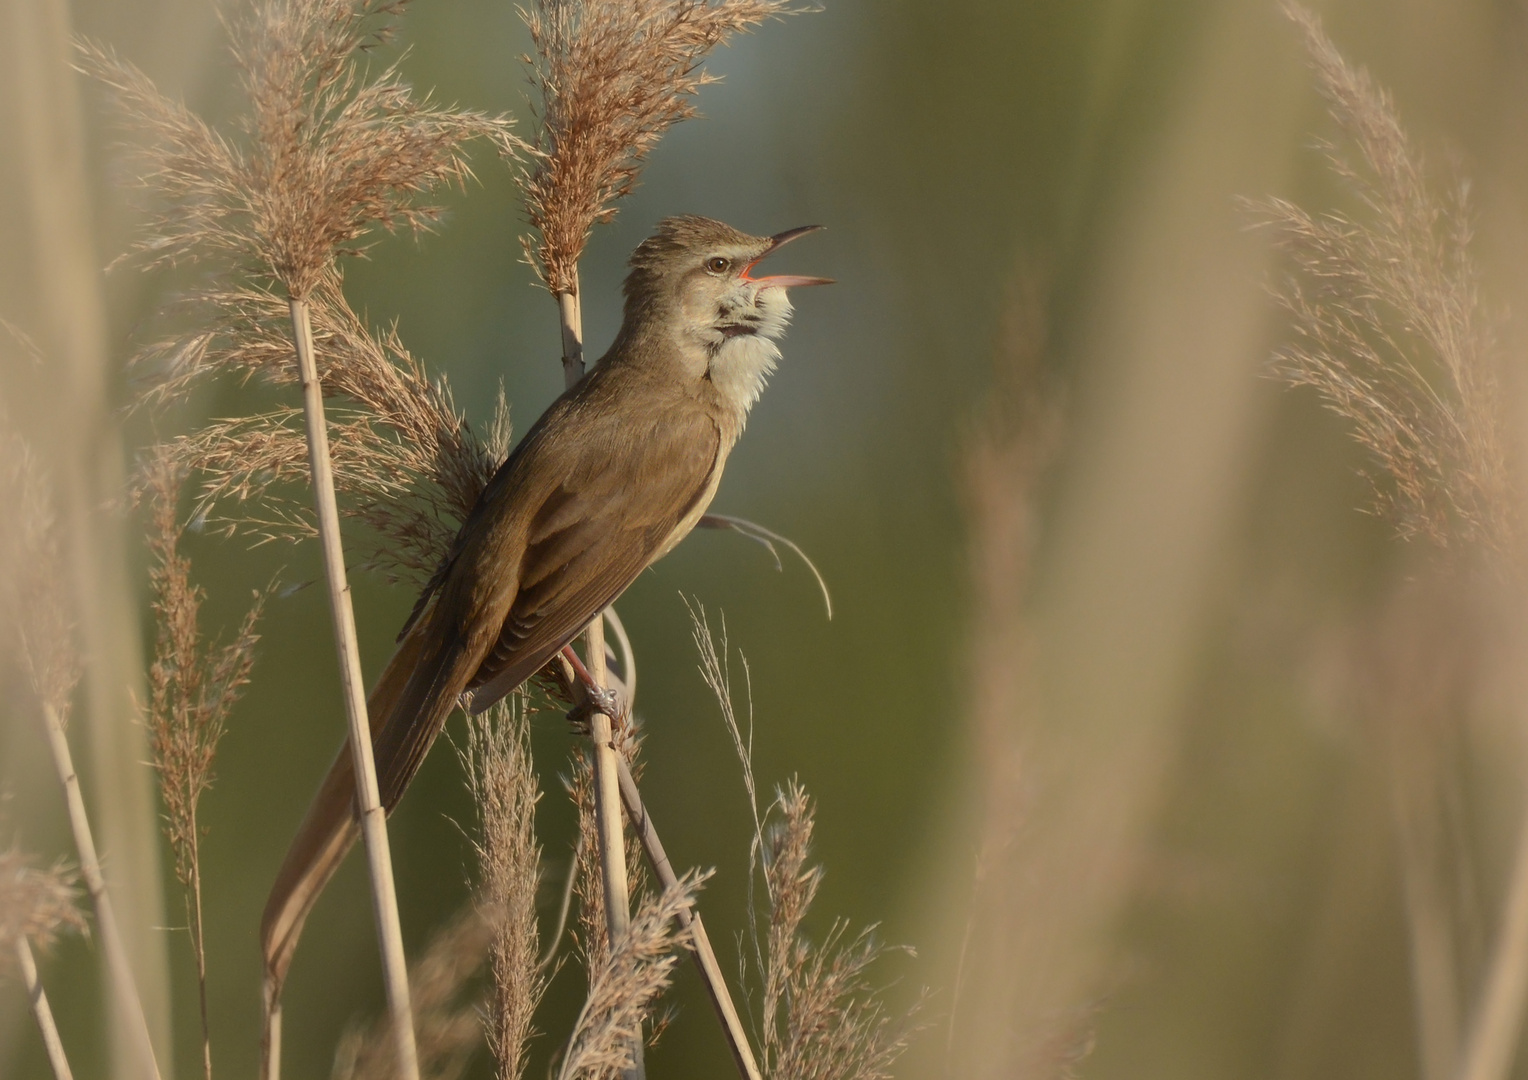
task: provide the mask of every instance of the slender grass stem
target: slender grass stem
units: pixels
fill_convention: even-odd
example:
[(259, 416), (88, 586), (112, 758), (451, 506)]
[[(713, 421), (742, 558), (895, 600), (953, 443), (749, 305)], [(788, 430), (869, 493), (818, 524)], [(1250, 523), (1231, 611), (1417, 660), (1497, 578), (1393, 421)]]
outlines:
[[(337, 506), (321, 388), (316, 368), (309, 308), (305, 301), (293, 298), (290, 307), (302, 391), (315, 501), (357, 786), (360, 827), (366, 847), (383, 970), (397, 1052), (398, 1080), (420, 1080), (406, 965), (383, 808), (381, 804), (354, 619), (341, 542)], [(275, 1053), (279, 1061), (279, 1012)]]
[[(596, 823), (608, 940), (612, 948), (627, 934), (630, 919), (626, 865), (617, 764), (620, 755), (615, 751), (610, 717), (596, 711), (590, 719), (590, 736), (592, 741)], [(577, 292), (556, 293), (563, 350), (562, 361), (566, 385), (570, 387), (584, 375), (581, 305)], [(585, 632), (589, 671), (596, 686), (604, 690), (607, 684), (603, 615), (598, 613)], [(627, 1080), (642, 1080), (645, 1076), (640, 1040), (633, 1050), (634, 1067), (623, 1073)]]
[[(681, 908), (678, 915), (679, 923), (690, 932), (693, 943), (693, 955), (711, 1001), (721, 1023), (740, 1076), (745, 1080), (760, 1080), (761, 1075), (741, 1020), (730, 995), (718, 961), (698, 912), (688, 908)], [(653, 823), (643, 803), (636, 783), (626, 762), (618, 756), (617, 761), (621, 794), (627, 814), (652, 866), (661, 888), (665, 890), (675, 887), (678, 880)]]
[(116, 996), (132, 1031), (132, 1040), (142, 1074), (155, 1080), (161, 1080), (143, 1008), (106, 885), (64, 727), (57, 710), (45, 704), (43, 711), (51, 755), (64, 792), (70, 824), (79, 858), (80, 869), (96, 915), (97, 928)]
[(212, 1063), (210, 1045), (210, 1025), (207, 994), (206, 964), (198, 835), (196, 821), (193, 813), (191, 835), (190, 886), (186, 896), (188, 920), (197, 969), (198, 983), (198, 995), (202, 1033), (203, 1074), (205, 1080), (212, 1080)]
[(16, 953), (30, 1007), (41, 1036), (55, 1080), (72, 1080), (72, 1073), (63, 1049), (48, 999), (41, 983), (33, 954), (26, 937), (22, 935), (16, 939)]

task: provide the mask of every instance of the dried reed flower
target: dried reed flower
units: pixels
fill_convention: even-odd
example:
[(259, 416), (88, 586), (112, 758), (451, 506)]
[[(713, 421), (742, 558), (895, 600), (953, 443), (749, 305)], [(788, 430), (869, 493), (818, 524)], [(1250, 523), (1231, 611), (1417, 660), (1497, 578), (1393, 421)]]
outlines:
[(65, 573), (57, 523), (47, 481), (28, 443), (15, 432), (0, 427), (0, 494), (9, 510), (6, 528), (0, 530), (0, 544), (8, 572), (4, 583), (9, 619), (17, 635), (17, 649), (24, 673), (39, 704), (66, 725), (74, 689), (82, 673), (69, 606), (63, 594)]
[[(752, 767), (752, 708), (750, 695), (746, 736), (739, 725), (733, 700), (724, 623), (720, 649), (701, 605), (688, 603), (702, 676), (715, 695), (739, 757), (755, 825), (749, 860), (749, 918), (755, 960), (762, 982), (760, 1027), (764, 1074), (772, 1080), (883, 1080), (916, 1031), (915, 1018), (923, 1002), (917, 1001), (902, 1017), (893, 1017), (866, 972), (889, 948), (874, 937), (874, 925), (851, 935), (847, 921), (835, 920), (821, 941), (813, 944), (801, 930), (823, 877), (822, 867), (808, 864), (815, 810), (805, 790), (794, 780), (781, 789), (767, 812), (759, 813)], [(761, 870), (768, 911), (762, 917), (756, 908), (753, 886)]]
[(1297, 269), (1277, 293), (1293, 317), (1296, 341), (1277, 356), (1276, 371), (1288, 384), (1315, 388), (1329, 408), (1352, 423), (1354, 438), (1370, 452), (1385, 477), (1373, 477), (1377, 507), (1394, 521), (1403, 538), (1423, 537), (1441, 548), (1473, 544), (1500, 558), (1515, 553), (1520, 525), (1491, 336), (1480, 316), (1465, 185), (1447, 202), (1429, 190), (1423, 161), (1400, 124), (1389, 95), (1362, 69), (1350, 66), (1323, 32), (1319, 18), (1299, 5), (1284, 8), (1303, 35), (1315, 79), (1334, 120), (1358, 152), (1358, 164), (1332, 143), (1324, 148), (1332, 170), (1352, 188), (1365, 212), (1361, 220), (1336, 211), (1314, 214), (1284, 199), (1267, 199), (1252, 204)]
[[(468, 992), (473, 980), (515, 916), (495, 904), (478, 899), (470, 903), (445, 926), (435, 932), (424, 955), (411, 966), (409, 976), (421, 1080), (453, 1080), (462, 1075), (484, 1032), (478, 997)], [(389, 1080), (397, 1076), (396, 1041), (386, 1016), (366, 1028), (354, 1025), (341, 1037), (331, 1074), (332, 1080)]]
[(558, 1080), (606, 1080), (633, 1064), (632, 1048), (641, 1042), (643, 1023), (651, 1017), (655, 1003), (671, 983), (678, 950), (690, 948), (689, 932), (678, 927), (678, 913), (694, 905), (695, 894), (710, 875), (691, 871), (657, 897), (645, 896), (633, 915), (626, 935), (590, 969), (590, 988), (557, 1073)]
[(160, 204), (138, 249), (151, 265), (217, 257), (253, 262), (279, 281), (292, 298), (305, 299), (330, 270), (337, 255), (349, 253), (373, 227), (425, 229), (439, 218), (440, 208), (418, 201), (444, 185), (463, 182), (471, 175), (463, 145), (484, 137), (507, 157), (519, 149), (510, 118), (437, 106), (415, 95), (392, 63), (373, 78), (358, 66), (359, 58), (390, 35), (390, 22), (405, 6), (400, 0), (268, 0), (229, 24), (231, 47), (250, 109), (228, 135), (218, 132), (178, 102), (165, 97), (142, 72), (107, 49), (87, 43), (81, 50), (81, 66), (113, 90), (126, 118), (144, 132), (142, 183), (156, 194)]
[[(509, 412), (501, 390), (495, 416), (485, 436), (476, 434), (456, 408), (446, 380), (431, 380), (394, 331), (374, 332), (346, 302), (335, 273), (322, 278), (310, 297), (316, 355), (324, 391), (343, 404), (329, 412), (335, 484), (347, 514), (366, 525), (375, 539), (364, 565), (393, 580), (421, 581), (440, 565), (460, 525), (510, 448)], [(308, 451), (300, 408), (284, 407), (245, 417), (214, 421), (167, 444), (178, 465), (201, 475), (197, 513), (229, 531), (246, 530), (262, 540), (296, 540), (316, 535), (311, 502), (287, 491), (309, 477)], [(169, 362), (145, 398), (160, 404), (184, 398), (201, 379), (216, 374), (286, 386), (295, 383), (287, 302), (269, 291), (247, 288), (213, 292), (202, 299), (216, 308), (220, 325), (190, 341), (169, 341), (152, 348), (142, 363)]]
[(532, 1020), (546, 983), (538, 956), (536, 897), (540, 876), (541, 849), (535, 837), (534, 814), (541, 795), (531, 760), (528, 717), (522, 695), (512, 695), (492, 709), (469, 720), (467, 741), (461, 755), (479, 817), (479, 838), (474, 845), (479, 864), (479, 894), (500, 912), (490, 950), (492, 982), (488, 1006), (488, 1039), (500, 1080), (519, 1080), (524, 1071), (527, 1045), (533, 1033)]
[[(570, 775), (564, 777), (564, 785), (577, 811), (579, 834), (575, 851), (573, 890), (578, 902), (577, 928), (574, 934), (576, 949), (586, 971), (592, 972), (608, 960), (608, 931), (604, 903), (604, 893), (592, 762), (584, 747), (576, 744), (572, 750)], [(646, 888), (647, 872), (640, 846), (626, 843), (625, 850), (628, 901), (636, 899)], [(630, 734), (629, 724), (616, 738), (616, 747), (634, 773), (640, 773), (641, 767), (637, 760), (641, 740)], [(623, 832), (629, 832), (629, 826), (623, 826)]]
[(177, 511), (185, 471), (162, 449), (152, 456), (146, 470), (152, 525), (149, 536), (151, 605), (157, 625), (154, 659), (149, 671), (148, 725), (153, 762), (163, 803), (163, 828), (175, 857), (175, 874), (184, 891), (190, 937), (197, 968), (203, 1039), (203, 1075), (211, 1080), (210, 1027), (206, 991), (206, 963), (198, 812), (200, 797), (212, 786), (214, 757), (230, 711), (250, 677), (258, 635), (255, 630), (266, 597), (258, 592), (233, 641), (220, 648), (203, 647), (198, 622), (205, 591), (190, 582), (190, 560), (178, 551), (182, 529)]
[(13, 846), (0, 852), (0, 971), (16, 956), (15, 943), (22, 938), (41, 951), (49, 948), (62, 932), (88, 932), (86, 921), (78, 905), (80, 894), (75, 870), (61, 860), (44, 869), (33, 856)]
[(762, 1001), (763, 1053), (767, 1075), (774, 1080), (884, 1080), (914, 1034), (913, 1018), (921, 1004), (915, 1004), (905, 1017), (893, 1019), (866, 975), (868, 970), (888, 949), (875, 939), (873, 925), (851, 935), (845, 920), (835, 920), (821, 941), (814, 944), (802, 934), (802, 924), (816, 896), (824, 871), (808, 862), (815, 813), (805, 790), (793, 780), (778, 795), (768, 815), (764, 847), (764, 870), (770, 901)]
[(537, 0), (521, 13), (530, 31), (536, 55), (524, 57), (536, 95), (537, 137), (522, 176), (528, 220), (536, 235), (523, 238), (528, 260), (551, 292), (577, 294), (577, 265), (593, 226), (615, 216), (614, 202), (633, 190), (646, 157), (667, 128), (696, 114), (694, 98), (701, 86), (716, 80), (700, 68), (711, 51), (731, 37), (769, 19), (802, 11), (785, 0)]

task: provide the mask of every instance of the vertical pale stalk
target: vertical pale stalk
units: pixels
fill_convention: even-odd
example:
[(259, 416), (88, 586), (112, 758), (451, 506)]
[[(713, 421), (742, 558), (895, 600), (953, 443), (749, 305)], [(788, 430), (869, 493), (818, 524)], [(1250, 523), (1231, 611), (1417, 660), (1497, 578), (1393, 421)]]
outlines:
[[(596, 821), (607, 933), (611, 949), (626, 936), (629, 925), (628, 887), (617, 765), (619, 757), (614, 747), (611, 717), (595, 710), (590, 717)], [(563, 365), (566, 385), (570, 387), (584, 374), (581, 307), (577, 292), (556, 293), (563, 347)], [(603, 617), (598, 613), (585, 631), (589, 673), (596, 686), (604, 690), (607, 684)], [(638, 1080), (645, 1076), (640, 1039), (632, 1049), (635, 1066), (623, 1074), (630, 1080)]]
[(41, 1036), (55, 1080), (72, 1080), (72, 1074), (60, 1040), (49, 1003), (41, 983), (33, 954), (25, 935), (17, 936), (16, 945), (17, 958), (31, 1010)]
[(1461, 1080), (1503, 1080), (1509, 1075), (1519, 1039), (1525, 1000), (1528, 995), (1528, 820), (1522, 827), (1497, 942), (1490, 958), (1488, 972), (1465, 1047), (1459, 1073)]
[[(343, 556), (321, 387), (316, 369), (309, 309), (305, 300), (291, 299), (290, 306), (303, 400), (316, 509), (355, 773), (360, 827), (365, 843), (385, 983), (395, 1038), (399, 1080), (420, 1080), (405, 958), (383, 807), (377, 779), (351, 597)], [(272, 1068), (280, 1055), (277, 1041)], [(279, 1041), (279, 1025), (271, 1038)]]
[(198, 991), (202, 1036), (203, 1066), (204, 1080), (212, 1080), (212, 1066), (210, 1046), (210, 1025), (207, 994), (207, 978), (199, 852), (198, 826), (193, 812), (191, 837), (190, 888), (186, 898), (186, 903), (198, 978)]
[[(695, 961), (722, 1026), (739, 1073), (743, 1080), (760, 1080), (761, 1076), (745, 1030), (727, 987), (720, 966), (698, 912), (684, 906), (679, 911), (679, 923), (690, 933)], [(641, 799), (639, 789), (624, 759), (617, 756), (618, 777), (621, 795), (628, 815), (649, 859), (661, 889), (668, 890), (676, 886), (678, 880), (653, 823)]]
[(74, 610), (86, 663), (75, 744), (88, 764), (97, 838), (109, 857), (106, 871), (121, 920), (119, 928), (141, 1005), (125, 1011), (109, 970), (101, 971), (111, 1056), (101, 1075), (122, 1080), (149, 1080), (139, 1068), (138, 1032), (146, 1014), (154, 1043), (167, 1050), (171, 1043), (169, 968), (164, 922), (155, 800), (143, 727), (135, 722), (144, 666), (126, 519), (104, 508), (122, 492), (125, 472), (113, 384), (117, 370), (104, 300), (84, 111), (71, 61), (74, 47), (69, 0), (0, 0), (0, 108), (11, 120), (3, 192), (7, 255), (23, 275), (4, 284), (6, 315), (23, 318), (45, 357), (37, 378), (13, 364), (3, 375), (11, 404), (56, 478), (66, 579), (59, 582)]
[(96, 915), (97, 929), (118, 1005), (127, 1021), (132, 1037), (132, 1047), (143, 1075), (159, 1080), (160, 1075), (142, 1005), (102, 871), (68, 741), (61, 719), (53, 706), (43, 708), (46, 731), (53, 761), (64, 791), (69, 820), (76, 846), (81, 872)]

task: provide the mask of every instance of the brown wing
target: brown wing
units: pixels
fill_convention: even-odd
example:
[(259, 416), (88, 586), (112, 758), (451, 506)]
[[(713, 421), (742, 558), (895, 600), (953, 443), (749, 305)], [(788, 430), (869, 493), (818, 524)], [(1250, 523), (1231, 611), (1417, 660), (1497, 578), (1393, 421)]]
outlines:
[(642, 460), (625, 460), (620, 468), (577, 470), (551, 492), (530, 524), (517, 592), (495, 644), (468, 683), (472, 712), (480, 712), (534, 674), (600, 611), (614, 601), (661, 551), (666, 540), (709, 491), (720, 448), (720, 434), (712, 420), (697, 411), (682, 421), (656, 426), (649, 437), (633, 441)]

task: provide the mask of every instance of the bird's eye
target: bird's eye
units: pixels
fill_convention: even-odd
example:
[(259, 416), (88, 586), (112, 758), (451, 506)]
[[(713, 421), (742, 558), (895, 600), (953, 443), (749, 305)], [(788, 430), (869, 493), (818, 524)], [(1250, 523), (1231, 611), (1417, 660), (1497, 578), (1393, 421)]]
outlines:
[(707, 260), (705, 266), (708, 271), (714, 274), (719, 274), (725, 272), (731, 264), (729, 259), (719, 256), (715, 256)]

